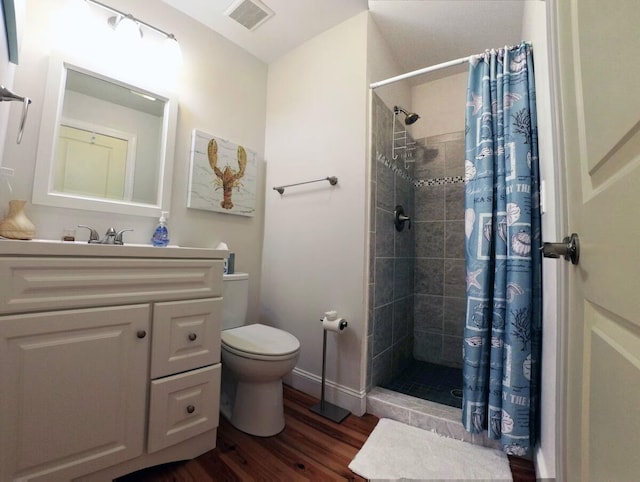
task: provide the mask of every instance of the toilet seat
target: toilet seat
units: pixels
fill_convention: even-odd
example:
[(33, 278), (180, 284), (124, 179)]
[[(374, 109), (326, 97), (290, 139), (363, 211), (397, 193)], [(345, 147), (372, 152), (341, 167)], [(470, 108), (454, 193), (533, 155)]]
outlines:
[(259, 324), (253, 324), (225, 330), (222, 331), (221, 336), (222, 345), (223, 349), (242, 357), (259, 360), (270, 360), (275, 361), (288, 359), (298, 352), (300, 348), (299, 340), (294, 336), (283, 330), (265, 325)]

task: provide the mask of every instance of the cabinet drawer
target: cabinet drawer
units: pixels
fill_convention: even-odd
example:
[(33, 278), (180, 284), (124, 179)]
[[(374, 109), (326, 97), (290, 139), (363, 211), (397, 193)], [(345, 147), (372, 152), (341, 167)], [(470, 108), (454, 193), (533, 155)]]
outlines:
[(219, 420), (219, 405), (221, 364), (211, 366), (152, 381), (151, 385), (149, 419), (148, 453), (152, 453), (217, 427)]
[(159, 303), (154, 304), (152, 338), (151, 375), (152, 379), (193, 369), (220, 362), (222, 298)]
[(214, 259), (145, 259), (113, 258), (94, 258), (90, 259), (65, 257), (0, 257), (0, 314), (42, 311), (60, 309), (115, 305), (181, 299), (203, 298), (221, 296), (223, 260)]

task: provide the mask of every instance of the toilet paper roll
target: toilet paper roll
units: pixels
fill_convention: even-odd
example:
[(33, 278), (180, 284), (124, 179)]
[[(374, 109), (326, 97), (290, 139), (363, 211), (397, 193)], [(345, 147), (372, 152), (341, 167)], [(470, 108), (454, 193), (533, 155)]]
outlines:
[(334, 310), (330, 310), (330, 311), (325, 312), (324, 316), (329, 320), (335, 320), (338, 318), (337, 313), (338, 312)]
[(347, 327), (347, 321), (342, 318), (329, 319), (325, 316), (322, 321), (322, 325), (324, 330), (340, 333)]

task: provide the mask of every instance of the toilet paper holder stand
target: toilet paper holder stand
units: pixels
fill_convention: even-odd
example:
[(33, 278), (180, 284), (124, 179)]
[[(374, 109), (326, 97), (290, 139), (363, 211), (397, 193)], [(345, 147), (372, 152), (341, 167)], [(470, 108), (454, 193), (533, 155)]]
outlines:
[[(351, 412), (345, 409), (326, 401), (325, 398), (325, 386), (326, 380), (325, 376), (326, 370), (326, 350), (327, 330), (323, 328), (323, 347), (322, 368), (321, 391), (321, 398), (319, 403), (309, 408), (311, 411), (320, 415), (337, 423), (341, 423)], [(347, 320), (340, 320), (340, 330), (344, 330), (347, 326)]]

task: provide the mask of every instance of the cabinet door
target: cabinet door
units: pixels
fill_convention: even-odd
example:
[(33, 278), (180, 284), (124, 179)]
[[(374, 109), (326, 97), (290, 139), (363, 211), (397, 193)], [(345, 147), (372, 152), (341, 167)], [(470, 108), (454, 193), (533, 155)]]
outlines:
[(156, 378), (210, 365), (220, 361), (222, 298), (217, 298), (158, 303), (154, 304), (151, 369), (151, 378)]
[(150, 305), (73, 310), (0, 317), (0, 481), (65, 481), (137, 456), (143, 452), (148, 365)]

